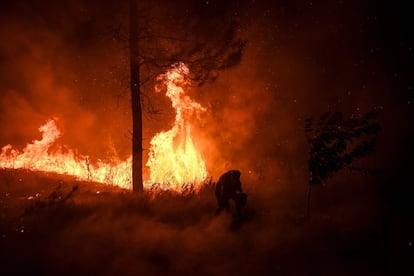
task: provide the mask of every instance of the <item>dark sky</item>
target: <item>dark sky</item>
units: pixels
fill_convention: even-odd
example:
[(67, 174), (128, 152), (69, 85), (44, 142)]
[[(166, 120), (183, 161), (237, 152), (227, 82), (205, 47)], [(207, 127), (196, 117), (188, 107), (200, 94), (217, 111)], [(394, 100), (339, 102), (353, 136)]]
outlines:
[[(141, 1), (143, 6), (153, 6), (151, 17), (156, 24), (174, 26), (174, 22), (183, 22), (183, 16), (195, 24), (187, 32), (191, 38), (215, 37), (210, 28), (220, 18), (238, 22), (238, 35), (248, 41), (241, 63), (236, 67), (221, 73), (216, 82), (191, 90), (191, 96), (210, 109), (201, 120), (196, 134), (206, 159), (209, 172), (214, 175), (228, 168), (239, 167), (254, 181), (264, 176), (266, 185), (282, 180), (295, 179), (298, 183), (306, 181), (307, 146), (303, 130), (304, 119), (309, 116), (317, 116), (326, 111), (340, 111), (346, 114), (364, 113), (374, 108), (381, 108), (380, 120), (383, 130), (379, 138), (377, 151), (367, 162), (371, 165), (388, 168), (387, 180), (395, 183), (397, 192), (407, 191), (407, 178), (413, 180), (410, 171), (414, 168), (412, 139), (414, 88), (414, 37), (409, 26), (413, 25), (413, 10), (408, 1), (360, 1), (354, 0), (324, 1), (261, 1), (257, 0), (233, 1), (186, 1), (171, 2), (167, 1)], [(106, 158), (115, 154), (125, 157), (129, 154), (130, 107), (128, 93), (127, 51), (121, 38), (115, 36), (117, 27), (122, 27), (128, 14), (125, 1), (78, 0), (74, 1), (2, 1), (0, 15), (0, 130), (0, 145), (11, 144), (21, 148), (27, 142), (40, 137), (36, 129), (50, 117), (59, 117), (58, 122), (64, 133), (61, 142), (95, 158)], [(146, 117), (144, 135), (147, 143), (154, 133), (169, 127), (174, 117), (163, 95), (152, 94), (152, 89), (147, 87), (145, 93), (151, 97), (153, 105), (163, 113), (157, 117)]]

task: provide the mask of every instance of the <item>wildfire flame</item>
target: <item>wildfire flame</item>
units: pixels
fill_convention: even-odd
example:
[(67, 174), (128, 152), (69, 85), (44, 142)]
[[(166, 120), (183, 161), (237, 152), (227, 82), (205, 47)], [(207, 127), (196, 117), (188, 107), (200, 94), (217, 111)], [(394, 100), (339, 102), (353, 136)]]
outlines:
[(61, 133), (57, 127), (54, 120), (50, 120), (38, 129), (42, 134), (41, 140), (36, 140), (29, 144), (20, 152), (12, 147), (10, 144), (3, 147), (0, 156), (0, 168), (17, 169), (26, 169), (34, 171), (40, 171), (49, 172), (73, 176), (80, 180), (92, 181), (102, 183), (112, 184), (127, 189), (131, 189), (131, 157), (124, 161), (120, 161), (112, 163), (99, 162), (95, 165), (91, 164), (87, 156), (76, 154), (72, 149), (64, 149), (60, 147), (52, 153), (50, 149), (52, 146), (61, 135)]
[[(147, 165), (150, 170), (150, 179), (144, 182), (144, 188), (151, 188), (155, 183), (159, 188), (181, 191), (184, 185), (194, 185), (195, 190), (206, 177), (206, 167), (201, 155), (195, 147), (191, 135), (191, 125), (188, 120), (195, 112), (206, 111), (202, 106), (185, 95), (183, 87), (189, 83), (188, 79), (189, 69), (182, 63), (177, 63), (168, 71), (158, 77), (165, 84), (166, 94), (170, 99), (176, 112), (174, 127), (168, 131), (158, 133), (152, 138)], [(113, 185), (128, 189), (132, 189), (132, 158), (130, 157), (126, 160), (115, 160), (111, 162), (104, 162), (100, 161), (96, 164), (92, 164), (88, 156), (82, 155), (66, 147), (54, 147), (58, 138), (62, 135), (56, 125), (55, 120), (51, 119), (39, 128), (42, 138), (26, 145), (22, 151), (15, 149), (9, 144), (3, 147), (0, 154), (0, 168), (9, 169), (25, 169), (36, 171), (49, 172), (73, 176), (80, 180), (91, 181)]]
[(194, 186), (197, 190), (199, 184), (206, 179), (207, 173), (205, 163), (201, 155), (195, 147), (191, 134), (191, 125), (189, 119), (197, 112), (205, 111), (206, 109), (186, 95), (183, 88), (190, 83), (188, 67), (183, 63), (177, 63), (170, 68), (166, 73), (159, 76), (158, 79), (165, 85), (166, 91), (166, 95), (171, 100), (172, 106), (175, 110), (175, 121), (172, 129), (158, 133), (152, 139), (147, 165), (150, 169), (150, 176), (149, 183), (155, 184), (159, 185), (161, 189), (169, 189), (180, 190), (184, 186), (189, 184)]

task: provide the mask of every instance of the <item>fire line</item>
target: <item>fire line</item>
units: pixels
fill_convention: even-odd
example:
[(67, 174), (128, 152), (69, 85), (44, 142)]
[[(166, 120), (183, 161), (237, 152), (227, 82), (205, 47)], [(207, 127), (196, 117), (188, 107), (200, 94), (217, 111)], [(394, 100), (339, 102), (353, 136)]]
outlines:
[[(159, 76), (158, 80), (162, 82), (165, 87), (167, 97), (171, 100), (172, 106), (175, 110), (175, 119), (173, 127), (169, 130), (157, 133), (151, 140), (147, 165), (150, 171), (149, 179), (144, 182), (144, 188), (148, 189), (156, 186), (161, 189), (181, 191), (185, 185), (192, 185), (196, 190), (206, 178), (207, 174), (205, 163), (192, 138), (192, 127), (189, 119), (196, 113), (205, 111), (205, 108), (185, 95), (184, 87), (189, 84), (189, 69), (184, 63), (176, 63), (166, 73)], [(132, 189), (131, 178), (132, 158), (130, 157), (125, 160), (115, 160), (109, 163), (100, 161), (93, 165), (88, 156), (82, 155), (71, 149), (59, 147), (52, 152), (50, 149), (62, 134), (56, 125), (55, 120), (51, 119), (39, 128), (43, 138), (29, 142), (22, 151), (15, 149), (9, 144), (1, 148), (0, 157), (0, 168), (9, 169), (25, 169), (35, 171), (51, 172), (59, 174), (73, 176), (80, 180), (98, 182), (112, 185), (127, 189)]]

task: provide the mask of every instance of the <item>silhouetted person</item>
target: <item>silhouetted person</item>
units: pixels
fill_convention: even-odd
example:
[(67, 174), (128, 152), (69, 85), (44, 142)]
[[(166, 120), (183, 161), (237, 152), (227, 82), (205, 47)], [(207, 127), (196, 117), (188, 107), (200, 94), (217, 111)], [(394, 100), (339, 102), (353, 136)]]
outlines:
[(241, 217), (241, 207), (246, 205), (247, 197), (246, 193), (242, 193), (242, 184), (240, 180), (240, 176), (241, 174), (239, 170), (231, 170), (221, 175), (216, 185), (215, 189), (215, 193), (217, 200), (218, 204), (218, 208), (216, 212), (216, 215), (220, 213), (224, 208), (228, 212), (230, 211), (229, 200), (232, 199), (235, 201), (236, 211), (239, 218)]

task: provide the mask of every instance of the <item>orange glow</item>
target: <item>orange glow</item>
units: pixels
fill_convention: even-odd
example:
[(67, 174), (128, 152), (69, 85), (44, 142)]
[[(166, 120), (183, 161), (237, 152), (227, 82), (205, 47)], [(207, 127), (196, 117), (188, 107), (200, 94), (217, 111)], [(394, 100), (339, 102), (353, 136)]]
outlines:
[(131, 157), (125, 161), (120, 161), (109, 164), (110, 163), (100, 162), (96, 165), (91, 164), (88, 157), (76, 154), (73, 150), (69, 149), (58, 148), (55, 152), (51, 153), (50, 148), (61, 135), (61, 133), (57, 127), (54, 120), (50, 120), (38, 129), (42, 134), (41, 140), (36, 140), (29, 144), (20, 152), (12, 148), (10, 144), (3, 147), (0, 156), (0, 168), (19, 169), (29, 169), (27, 170), (50, 172), (73, 176), (80, 180), (111, 184), (122, 188), (131, 189)]
[(166, 91), (166, 95), (171, 100), (172, 106), (175, 110), (175, 120), (172, 129), (158, 133), (152, 139), (150, 143), (150, 150), (147, 165), (150, 169), (150, 176), (149, 183), (158, 185), (162, 189), (171, 189), (179, 191), (186, 185), (194, 185), (195, 190), (205, 179), (207, 175), (205, 163), (201, 155), (195, 147), (191, 134), (191, 126), (189, 119), (197, 112), (205, 111), (205, 108), (185, 95), (184, 87), (190, 83), (188, 78), (189, 70), (185, 64), (181, 63), (177, 63), (168, 71), (157, 78), (165, 85)]
[[(144, 188), (152, 188), (155, 184), (158, 188), (181, 191), (187, 185), (192, 185), (197, 190), (198, 186), (207, 176), (205, 163), (200, 154), (195, 147), (191, 135), (191, 126), (189, 120), (195, 112), (206, 111), (202, 106), (185, 95), (183, 87), (189, 82), (187, 78), (190, 70), (182, 63), (178, 63), (167, 72), (158, 78), (166, 87), (166, 94), (170, 99), (176, 112), (174, 127), (167, 131), (158, 133), (152, 138), (147, 165), (150, 170), (150, 179), (144, 182)], [(21, 152), (13, 148), (10, 144), (3, 147), (0, 154), (0, 168), (11, 169), (26, 169), (34, 171), (42, 171), (74, 176), (80, 180), (98, 182), (117, 186), (131, 190), (132, 160), (131, 156), (126, 160), (115, 160), (111, 162), (104, 162), (100, 161), (92, 165), (88, 156), (78, 154), (73, 150), (66, 147), (56, 147), (56, 141), (62, 135), (57, 127), (55, 120), (51, 119), (39, 128), (42, 138), (26, 145)]]

